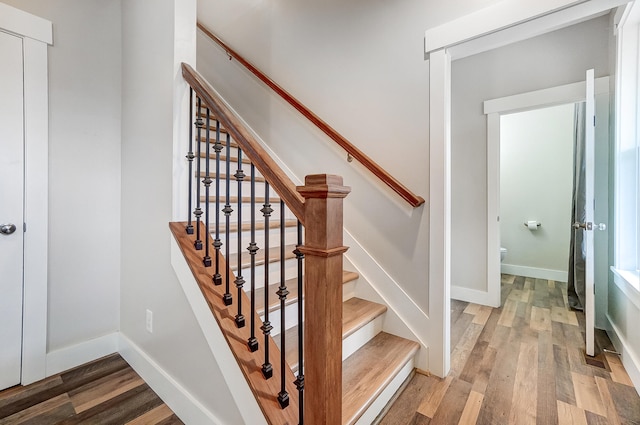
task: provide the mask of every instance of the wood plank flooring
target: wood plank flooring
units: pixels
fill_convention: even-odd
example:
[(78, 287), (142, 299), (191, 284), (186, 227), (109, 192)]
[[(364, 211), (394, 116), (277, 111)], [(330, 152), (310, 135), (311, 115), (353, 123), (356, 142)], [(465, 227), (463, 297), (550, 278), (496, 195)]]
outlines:
[(502, 275), (502, 307), (497, 309), (452, 300), (451, 323), (451, 371), (445, 380), (416, 373), (379, 423), (383, 425), (509, 425), (514, 424), (563, 425), (640, 424), (640, 398), (617, 356), (601, 350), (613, 348), (605, 332), (597, 332), (598, 355), (592, 359), (584, 356), (584, 315), (567, 308), (566, 283), (508, 275)]
[(44, 425), (53, 424), (68, 425), (72, 424), (129, 425), (164, 425), (183, 424), (178, 418), (124, 360), (118, 353), (106, 357), (27, 386), (17, 386), (0, 392), (0, 425), (11, 424), (25, 424)]

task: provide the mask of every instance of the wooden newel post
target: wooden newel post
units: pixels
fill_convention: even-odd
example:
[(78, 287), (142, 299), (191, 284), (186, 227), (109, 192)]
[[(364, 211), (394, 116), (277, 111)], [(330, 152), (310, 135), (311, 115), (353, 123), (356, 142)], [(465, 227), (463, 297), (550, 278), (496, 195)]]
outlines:
[(342, 423), (342, 286), (343, 254), (348, 248), (343, 246), (343, 200), (351, 190), (343, 185), (342, 177), (333, 175), (310, 175), (305, 178), (305, 185), (297, 188), (298, 192), (305, 198), (305, 244), (299, 249), (305, 256), (305, 277), (304, 354), (305, 378), (304, 421), (305, 425), (338, 425)]

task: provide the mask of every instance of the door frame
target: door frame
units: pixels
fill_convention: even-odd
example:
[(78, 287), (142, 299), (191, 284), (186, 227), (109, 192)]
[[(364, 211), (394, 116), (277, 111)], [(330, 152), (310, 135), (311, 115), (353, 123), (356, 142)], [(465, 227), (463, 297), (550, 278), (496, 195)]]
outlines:
[(450, 160), (451, 144), (451, 61), (514, 43), (582, 22), (606, 13), (611, 9), (629, 2), (631, 0), (591, 0), (587, 1), (563, 0), (523, 0), (516, 3), (502, 1), (444, 24), (425, 31), (425, 56), (429, 62), (429, 141), (430, 159), (429, 182), (430, 186), (429, 203), (429, 315), (437, 317), (442, 324), (442, 329), (432, 331), (429, 358), (430, 369), (438, 376), (446, 376), (450, 367), (450, 342), (451, 244), (451, 164)]
[(25, 169), (24, 218), (25, 224), (24, 239), (23, 310), (22, 362), (21, 384), (25, 385), (44, 378), (46, 373), (47, 317), (47, 301), (48, 221), (48, 95), (47, 48), (53, 41), (52, 23), (48, 21), (0, 2), (0, 29), (13, 34), (23, 39), (24, 87), (24, 165)]
[[(574, 83), (484, 101), (484, 113), (487, 117), (487, 244), (487, 282), (488, 298), (496, 306), (500, 306), (500, 226), (499, 222), (500, 192), (500, 116), (513, 113), (572, 103), (580, 102), (585, 100), (585, 80)], [(609, 76), (595, 78), (595, 95), (609, 95)]]

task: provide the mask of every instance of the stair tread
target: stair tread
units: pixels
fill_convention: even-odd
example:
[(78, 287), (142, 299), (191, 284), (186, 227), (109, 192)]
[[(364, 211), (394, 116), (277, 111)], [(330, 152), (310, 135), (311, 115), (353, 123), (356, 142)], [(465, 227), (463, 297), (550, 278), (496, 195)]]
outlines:
[(352, 355), (343, 361), (342, 404), (342, 424), (354, 424), (419, 349), (419, 343), (383, 332), (381, 332)]
[[(288, 305), (297, 302), (298, 296), (298, 292), (297, 277), (295, 277), (285, 281), (286, 286), (289, 293), (286, 300), (285, 305)], [(275, 283), (270, 285), (269, 286), (269, 311), (270, 313), (279, 309), (280, 305), (280, 301), (276, 293), (281, 283)], [(255, 299), (256, 310), (259, 315), (264, 314), (264, 288), (256, 288)], [(358, 278), (359, 277), (358, 273), (344, 270), (343, 273), (343, 285)]]
[[(255, 182), (259, 183), (263, 183), (266, 182), (265, 178), (261, 176), (255, 176)], [(222, 180), (226, 180), (227, 176), (225, 173), (221, 173), (218, 177)], [(202, 178), (206, 177), (206, 171), (201, 171), (199, 177)], [(210, 172), (211, 178), (215, 178), (215, 172), (211, 171)], [(231, 177), (233, 181), (235, 178), (232, 174)]]
[[(270, 196), (269, 201), (272, 206), (276, 203), (280, 203), (280, 198), (274, 196)], [(263, 204), (265, 203), (266, 198), (256, 196), (255, 201), (256, 205)], [(230, 196), (229, 202), (232, 204), (236, 204), (238, 201), (238, 196)], [(243, 196), (241, 200), (242, 203), (251, 203), (251, 197), (247, 196)], [(215, 203), (215, 197), (212, 193), (210, 196), (210, 203)], [(223, 194), (220, 201), (221, 205), (226, 202), (226, 198)], [(206, 197), (203, 194), (200, 198), (200, 202), (203, 203), (206, 201)], [(278, 221), (277, 219), (272, 219), (273, 222)]]
[[(388, 308), (384, 305), (355, 297), (353, 297), (343, 302), (343, 339), (347, 338), (351, 334), (384, 313)], [(285, 357), (289, 365), (293, 370), (297, 370), (298, 359), (297, 344), (297, 337), (298, 327), (295, 326), (285, 331)], [(280, 346), (281, 342), (281, 337), (275, 336), (276, 345)], [(343, 283), (347, 283), (344, 280), (345, 276), (344, 271), (343, 276)]]
[[(297, 226), (297, 219), (285, 219), (285, 228), (292, 228)], [(241, 222), (241, 231), (245, 232), (251, 230), (251, 222)], [(269, 226), (270, 230), (280, 230), (280, 221), (276, 220), (275, 222), (270, 222)], [(264, 220), (261, 220), (255, 223), (255, 230), (265, 230), (265, 225)], [(238, 231), (238, 223), (230, 223), (230, 232), (233, 233)], [(225, 224), (224, 222), (220, 222), (220, 235), (224, 234)], [(214, 234), (215, 230), (215, 224), (210, 224), (210, 233)]]
[[(276, 246), (268, 250), (269, 254), (269, 263), (280, 261), (280, 247)], [(257, 266), (265, 264), (266, 254), (266, 249), (259, 249), (255, 255), (255, 265)], [(251, 266), (251, 256), (247, 250), (241, 254), (240, 268), (245, 268)], [(229, 256), (228, 262), (230, 269), (234, 271), (238, 269), (238, 256), (237, 253)], [(295, 254), (293, 252), (297, 245), (286, 245), (284, 254), (285, 260), (288, 259), (295, 258)]]
[[(228, 158), (230, 159), (230, 163), (238, 163), (237, 156), (232, 155)], [(226, 154), (222, 154), (220, 155), (221, 167), (223, 162), (226, 162), (226, 158), (227, 158)], [(245, 164), (251, 164), (251, 162), (249, 158), (243, 157), (242, 159), (242, 163)], [(209, 157), (209, 159), (215, 160), (216, 156), (215, 152), (210, 152)], [(200, 152), (200, 158), (207, 158), (206, 153), (204, 150)]]

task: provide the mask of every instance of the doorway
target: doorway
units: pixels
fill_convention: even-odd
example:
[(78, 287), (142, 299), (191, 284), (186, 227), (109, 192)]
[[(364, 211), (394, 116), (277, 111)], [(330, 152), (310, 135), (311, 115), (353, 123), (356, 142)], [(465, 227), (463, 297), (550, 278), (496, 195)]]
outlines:
[(22, 345), (24, 240), (23, 236), (24, 174), (24, 144), (23, 51), (22, 38), (0, 31), (0, 55), (3, 59), (3, 65), (0, 70), (0, 153), (0, 213), (0, 290), (0, 342), (0, 390), (21, 383), (21, 361)]
[[(576, 83), (485, 101), (484, 106), (487, 122), (487, 286), (491, 298), (500, 302), (500, 275), (501, 271), (500, 254), (500, 172), (500, 126), (501, 116), (519, 112), (585, 101), (585, 82)], [(595, 79), (596, 114), (595, 155), (596, 159), (595, 168), (595, 221), (608, 223), (609, 131), (609, 76)], [(596, 315), (595, 319), (596, 327), (604, 328), (606, 323), (608, 259), (608, 240), (606, 232), (597, 232), (595, 236), (595, 289), (597, 293), (595, 311)], [(555, 279), (552, 275), (546, 279)]]

